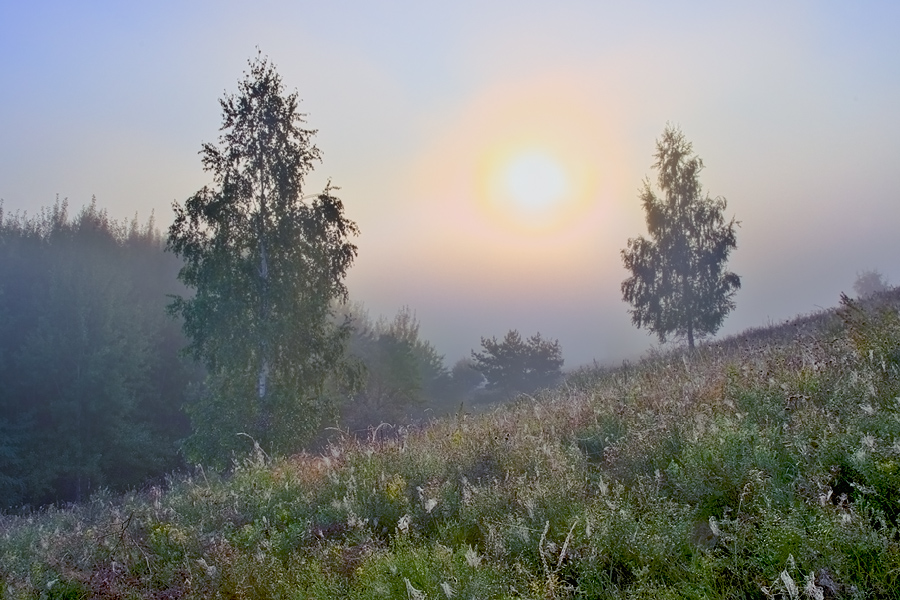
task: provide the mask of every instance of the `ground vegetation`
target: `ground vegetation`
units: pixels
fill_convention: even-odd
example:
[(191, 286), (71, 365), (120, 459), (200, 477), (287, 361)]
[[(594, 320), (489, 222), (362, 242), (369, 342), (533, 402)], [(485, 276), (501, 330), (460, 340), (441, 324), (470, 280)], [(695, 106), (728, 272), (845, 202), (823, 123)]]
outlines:
[(839, 308), (695, 348), (654, 353), (627, 367), (586, 369), (570, 375), (563, 387), (479, 415), (459, 414), (385, 440), (338, 439), (321, 454), (274, 458), (258, 450), (237, 461), (229, 477), (199, 470), (123, 496), (100, 492), (85, 504), (0, 519), (0, 586), (5, 597), (260, 598), (604, 598), (627, 599), (664, 598), (894, 598), (900, 586), (900, 381), (898, 292), (870, 302), (846, 299)]

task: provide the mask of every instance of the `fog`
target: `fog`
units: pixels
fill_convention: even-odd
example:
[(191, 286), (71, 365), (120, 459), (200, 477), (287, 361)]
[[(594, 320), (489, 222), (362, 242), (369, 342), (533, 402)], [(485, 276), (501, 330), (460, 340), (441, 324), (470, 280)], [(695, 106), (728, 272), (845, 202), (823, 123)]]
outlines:
[[(568, 368), (593, 361), (614, 362), (639, 355), (655, 344), (655, 338), (633, 328), (619, 288), (626, 275), (619, 254), (629, 238), (646, 234), (637, 189), (651, 172), (655, 142), (668, 121), (679, 125), (707, 165), (700, 178), (709, 194), (728, 198), (728, 210), (741, 224), (729, 268), (743, 277), (736, 308), (720, 332), (723, 336), (836, 304), (841, 291), (851, 291), (857, 272), (874, 268), (899, 284), (900, 223), (900, 41), (895, 32), (900, 6), (886, 4), (756, 3), (745, 9), (700, 2), (675, 9), (662, 2), (632, 3), (621, 9), (602, 3), (459, 2), (436, 9), (403, 2), (388, 5), (263, 2), (252, 15), (237, 4), (206, 2), (120, 6), (112, 2), (78, 6), (50, 2), (0, 5), (1, 100), (0, 192), (5, 212), (35, 212), (62, 196), (77, 208), (93, 197), (117, 219), (154, 216), (162, 228), (171, 221), (171, 206), (210, 182), (197, 157), (202, 143), (215, 141), (220, 123), (219, 98), (234, 87), (257, 47), (276, 64), (289, 89), (297, 88), (325, 159), (308, 180), (308, 191), (318, 191), (330, 177), (360, 230), (359, 255), (348, 281), (352, 296), (375, 314), (393, 315), (404, 304), (416, 311), (423, 335), (451, 363), (479, 346), (480, 336), (502, 336), (509, 328), (560, 340)], [(516, 151), (545, 148), (563, 166), (573, 190), (571, 206), (536, 225), (509, 208), (499, 209), (487, 190), (495, 173)]]

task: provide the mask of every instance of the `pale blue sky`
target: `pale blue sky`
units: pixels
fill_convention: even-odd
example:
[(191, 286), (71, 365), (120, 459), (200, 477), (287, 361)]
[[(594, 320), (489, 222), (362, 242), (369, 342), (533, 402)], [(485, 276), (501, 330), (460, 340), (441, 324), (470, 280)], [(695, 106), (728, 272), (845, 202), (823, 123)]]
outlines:
[[(723, 195), (742, 224), (731, 265), (744, 282), (725, 334), (835, 304), (861, 269), (877, 268), (900, 284), (900, 35), (900, 4), (893, 2), (451, 2), (293, 2), (0, 2), (0, 194), (6, 211), (35, 211), (61, 196), (77, 208), (94, 196), (117, 219), (155, 214), (160, 226), (168, 226), (172, 200), (182, 201), (208, 181), (196, 154), (203, 142), (215, 140), (220, 120), (218, 98), (232, 90), (257, 46), (276, 63), (289, 89), (298, 89), (325, 160), (308, 182), (314, 191), (330, 176), (341, 189), (348, 213), (361, 224), (360, 257), (350, 277), (351, 293), (377, 314), (391, 315), (405, 303), (418, 312), (424, 333), (451, 362), (478, 346), (480, 336), (502, 335), (510, 328), (560, 339), (569, 365), (634, 357), (655, 341), (631, 326), (618, 287), (625, 276), (618, 253), (628, 238), (645, 233), (636, 190), (650, 171), (654, 143), (667, 121), (679, 124), (707, 165), (701, 180), (712, 195)], [(564, 167), (585, 180), (577, 214), (553, 231), (523, 231), (515, 219), (489, 214), (478, 197), (482, 172), (526, 142), (560, 149)]]

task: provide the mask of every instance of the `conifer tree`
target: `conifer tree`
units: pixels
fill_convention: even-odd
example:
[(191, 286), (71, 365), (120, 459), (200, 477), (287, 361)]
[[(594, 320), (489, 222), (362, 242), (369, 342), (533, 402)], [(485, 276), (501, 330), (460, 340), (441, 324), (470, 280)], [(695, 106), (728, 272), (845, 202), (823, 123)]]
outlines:
[(558, 340), (543, 339), (540, 333), (523, 340), (518, 330), (510, 330), (500, 342), (496, 337), (480, 339), (484, 352), (472, 351), (473, 367), (484, 375), (488, 388), (503, 391), (512, 394), (519, 392), (530, 393), (540, 388), (552, 386), (561, 378), (564, 361)]

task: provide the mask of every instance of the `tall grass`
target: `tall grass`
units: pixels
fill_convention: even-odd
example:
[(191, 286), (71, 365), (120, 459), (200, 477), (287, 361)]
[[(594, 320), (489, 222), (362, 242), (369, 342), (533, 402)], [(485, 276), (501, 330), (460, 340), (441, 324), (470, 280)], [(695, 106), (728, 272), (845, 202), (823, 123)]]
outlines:
[(369, 445), (350, 438), (333, 443), (324, 455), (270, 459), (259, 452), (238, 462), (227, 478), (202, 470), (173, 477), (164, 485), (121, 496), (97, 495), (89, 503), (0, 519), (0, 589), (6, 598), (623, 598), (896, 598), (900, 593), (900, 375), (900, 320), (887, 303), (864, 305), (847, 300), (841, 310), (763, 336), (759, 331), (690, 352), (658, 353), (626, 369), (598, 369), (574, 374), (564, 386), (478, 416), (462, 414)]

